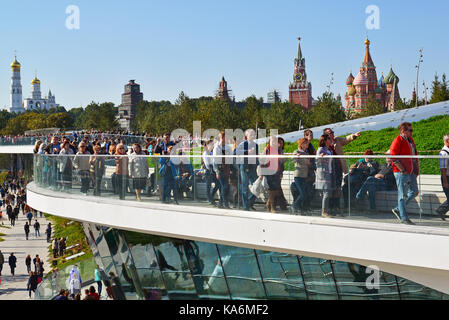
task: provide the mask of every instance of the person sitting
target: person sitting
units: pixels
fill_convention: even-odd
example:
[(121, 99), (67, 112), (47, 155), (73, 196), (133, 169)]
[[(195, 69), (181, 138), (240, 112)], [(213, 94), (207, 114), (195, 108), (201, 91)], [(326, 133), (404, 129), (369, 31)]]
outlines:
[[(181, 157), (179, 163), (180, 164), (176, 166), (178, 179), (177, 183), (178, 193), (179, 198), (182, 199), (184, 196), (184, 191), (188, 197), (191, 192), (191, 188), (193, 184), (194, 174), (193, 167), (188, 158), (186, 157)], [(183, 155), (183, 151), (179, 151), (179, 155)]]
[[(368, 177), (373, 176), (378, 172), (379, 168), (379, 164), (371, 158), (362, 158), (350, 167), (349, 175), (346, 175), (344, 179), (343, 191), (344, 197), (345, 208), (347, 208), (349, 203), (349, 195), (353, 199), (355, 199), (356, 192), (359, 190)], [(367, 149), (364, 153), (364, 155), (373, 155), (373, 151), (371, 149)]]
[(377, 191), (397, 190), (396, 181), (393, 173), (392, 164), (392, 160), (387, 157), (387, 163), (382, 165), (379, 172), (373, 176), (369, 176), (363, 184), (360, 189), (357, 193), (355, 199), (359, 201), (363, 200), (368, 190), (369, 194), (370, 209), (375, 211), (376, 207), (375, 199)]

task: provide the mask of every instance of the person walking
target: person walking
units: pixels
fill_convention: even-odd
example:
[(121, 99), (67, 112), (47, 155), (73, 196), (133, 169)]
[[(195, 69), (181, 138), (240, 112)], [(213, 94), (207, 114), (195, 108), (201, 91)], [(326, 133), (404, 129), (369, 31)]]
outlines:
[(89, 158), (90, 152), (86, 150), (87, 146), (85, 142), (81, 142), (78, 147), (80, 151), (76, 155), (73, 161), (73, 167), (78, 170), (81, 181), (81, 185), (80, 192), (87, 196), (89, 188), (90, 182), (90, 167)]
[(1, 251), (0, 249), (0, 277), (2, 272), (4, 261), (4, 256), (2, 252)]
[(38, 276), (35, 272), (31, 271), (29, 273), (30, 277), (29, 277), (27, 285), (27, 289), (29, 293), (29, 298), (31, 298), (31, 292), (35, 293), (36, 288), (37, 290), (38, 280)]
[(294, 214), (299, 212), (301, 215), (305, 215), (305, 207), (308, 202), (307, 198), (309, 194), (307, 182), (308, 175), (310, 171), (311, 162), (309, 158), (302, 158), (301, 155), (308, 155), (307, 150), (309, 145), (309, 141), (305, 138), (300, 138), (298, 141), (298, 149), (294, 152), (297, 157), (292, 160), (294, 164), (295, 168), (294, 175), (294, 184), (296, 188), (298, 196), (294, 199), (292, 204), (290, 208), (290, 212)]
[[(418, 152), (412, 136), (413, 129), (411, 123), (407, 122), (403, 122), (400, 126), (400, 133), (393, 141), (390, 147), (391, 154), (393, 162), (393, 170), (398, 190), (398, 206), (391, 210), (396, 217), (402, 223), (410, 225), (415, 225), (409, 218), (406, 209), (406, 205), (417, 196), (419, 192), (416, 178), (419, 173), (419, 165), (417, 159), (407, 158), (394, 158), (395, 155), (417, 155)], [(405, 193), (407, 193), (407, 198), (405, 198)]]
[(446, 196), (446, 200), (436, 209), (436, 212), (444, 222), (445, 220), (445, 216), (449, 209), (449, 177), (448, 179), (449, 171), (449, 134), (446, 134), (443, 138), (444, 146), (440, 152), (441, 157), (439, 163), (440, 161), (441, 182), (443, 190)]
[(101, 276), (99, 271), (97, 267), (94, 272), (94, 279), (97, 284), (97, 287), (98, 293), (101, 297), (102, 285)]
[(51, 241), (51, 236), (52, 230), (51, 223), (48, 223), (46, 231), (47, 241), (47, 243), (50, 243)]
[(24, 226), (25, 236), (26, 236), (26, 240), (28, 240), (30, 229), (30, 225), (28, 223), (28, 221), (27, 221)]
[(52, 242), (52, 248), (53, 258), (57, 258), (59, 251), (59, 240), (56, 238), (54, 238)]
[(37, 220), (36, 218), (34, 225), (35, 235), (36, 237), (40, 236), (40, 225), (38, 221)]
[(10, 253), (12, 254), (10, 254), (8, 262), (10, 267), (12, 276), (14, 277), (15, 273), (16, 264), (17, 260), (17, 258), (15, 257), (13, 252)]
[(232, 161), (229, 161), (229, 159), (221, 156), (226, 155), (232, 155), (232, 150), (226, 143), (225, 131), (221, 131), (219, 135), (219, 143), (215, 146), (213, 151), (214, 159), (214, 171), (216, 172), (216, 176), (219, 182), (220, 199), (218, 207), (221, 208), (230, 208), (228, 198), (229, 184), (230, 168)]
[(31, 225), (31, 221), (33, 217), (33, 215), (31, 211), (28, 211), (27, 215), (26, 213), (26, 218), (27, 218), (30, 225)]
[(70, 294), (74, 296), (78, 293), (80, 293), (82, 280), (81, 279), (80, 273), (76, 265), (73, 265), (68, 278), (68, 284), (70, 292)]
[(129, 174), (132, 179), (137, 201), (141, 201), (141, 191), (146, 189), (146, 185), (147, 180), (149, 173), (148, 163), (146, 157), (141, 157), (146, 154), (138, 143), (133, 143), (133, 151), (131, 154), (129, 162)]
[(25, 262), (27, 268), (27, 272), (28, 274), (32, 271), (31, 268), (31, 258), (29, 253), (26, 257)]

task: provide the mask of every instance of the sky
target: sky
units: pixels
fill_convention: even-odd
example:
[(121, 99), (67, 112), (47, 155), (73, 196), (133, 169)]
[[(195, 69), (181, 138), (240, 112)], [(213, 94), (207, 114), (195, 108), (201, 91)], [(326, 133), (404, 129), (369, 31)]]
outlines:
[[(398, 77), (401, 96), (410, 99), (416, 76), (419, 49), (423, 47), (423, 61), (420, 66), (418, 95), (423, 96), (423, 79), (429, 88), (436, 72), (449, 74), (449, 42), (447, 36), (449, 29), (449, 1), (440, 0), (416, 1), (384, 1), (368, 0), (325, 1), (281, 0), (274, 1), (254, 0), (229, 0), (155, 1), (151, 0), (113, 1), (18, 0), (0, 3), (0, 109), (9, 108), (10, 67), (16, 49), (21, 68), (23, 99), (30, 97), (31, 83), (36, 71), (41, 83), (41, 91), (45, 96), (50, 88), (57, 102), (68, 109), (86, 105), (93, 101), (120, 103), (125, 84), (132, 78), (139, 84), (146, 100), (168, 100), (174, 102), (181, 91), (191, 98), (214, 95), (223, 75), (238, 102), (252, 95), (267, 99), (267, 93), (274, 89), (279, 90), (283, 99), (288, 99), (288, 86), (293, 76), (293, 61), (297, 53), (298, 36), (302, 37), (301, 46), (306, 62), (307, 76), (312, 85), (312, 94), (315, 99), (326, 91), (333, 73), (332, 93), (344, 95), (346, 91), (345, 81), (350, 71), (356, 76), (364, 57), (364, 41), (367, 35), (371, 42), (371, 55), (379, 77), (388, 73), (391, 64)], [(370, 4), (379, 8), (379, 29), (368, 29), (366, 23), (373, 13), (365, 11)], [(66, 21), (73, 22), (73, 12), (66, 13), (67, 7), (73, 5), (79, 7), (79, 29), (67, 28)]]

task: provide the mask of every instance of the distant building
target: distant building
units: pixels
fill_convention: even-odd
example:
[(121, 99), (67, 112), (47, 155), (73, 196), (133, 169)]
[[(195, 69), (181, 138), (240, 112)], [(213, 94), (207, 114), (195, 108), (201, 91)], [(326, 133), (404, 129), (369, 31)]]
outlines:
[(231, 98), (230, 94), (231, 90), (228, 90), (227, 83), (223, 75), (221, 82), (220, 80), (219, 84), (219, 88), (218, 91), (216, 95), (217, 98), (222, 100), (226, 100), (230, 102), (231, 102)]
[(346, 112), (353, 112), (357, 113), (361, 112), (365, 109), (368, 97), (372, 96), (374, 98), (382, 104), (387, 111), (394, 111), (396, 102), (400, 99), (399, 89), (398, 88), (399, 78), (393, 71), (391, 66), (389, 72), (386, 77), (382, 75), (378, 82), (377, 77), (376, 68), (372, 60), (369, 49), (370, 41), (366, 37), (365, 44), (365, 56), (361, 68), (355, 79), (351, 72), (346, 80), (347, 90), (345, 97), (345, 108)]
[(10, 106), (9, 111), (18, 113), (19, 112), (24, 112), (25, 110), (22, 104), (22, 93), (21, 78), (20, 74), (21, 66), (17, 60), (15, 55), (15, 58), (11, 65), (11, 74), (10, 97)]
[(40, 86), (41, 82), (36, 76), (31, 82), (32, 86), (31, 97), (24, 100), (23, 105), (26, 110), (46, 110), (60, 106), (56, 103), (55, 98), (50, 89), (47, 97), (43, 98), (41, 96), (41, 88)]
[(290, 83), (289, 88), (289, 102), (294, 104), (298, 104), (302, 106), (305, 110), (309, 110), (312, 106), (312, 88), (311, 83), (307, 81), (307, 76), (305, 68), (305, 59), (302, 54), (300, 43), (301, 38), (299, 37), (298, 51), (297, 56), (294, 60), (294, 68), (293, 83)]
[(122, 129), (131, 130), (131, 122), (135, 119), (137, 104), (143, 100), (143, 93), (140, 92), (140, 85), (134, 82), (136, 80), (129, 80), (129, 83), (124, 86), (125, 91), (122, 95), (122, 102), (118, 109), (119, 114), (118, 119), (119, 124)]
[(270, 91), (267, 95), (267, 103), (271, 104), (282, 101), (281, 100), (281, 96), (280, 93), (276, 90), (272, 90), (274, 91)]

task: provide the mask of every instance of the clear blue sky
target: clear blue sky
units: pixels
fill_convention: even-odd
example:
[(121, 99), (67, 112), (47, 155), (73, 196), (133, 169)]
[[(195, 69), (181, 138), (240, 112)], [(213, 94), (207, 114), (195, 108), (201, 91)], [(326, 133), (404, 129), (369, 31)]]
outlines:
[[(140, 84), (145, 100), (169, 100), (173, 103), (182, 89), (190, 97), (213, 95), (223, 75), (238, 101), (253, 94), (266, 100), (267, 92), (275, 88), (281, 92), (283, 99), (288, 99), (288, 85), (292, 78), (293, 60), (297, 51), (297, 37), (302, 36), (302, 50), (306, 60), (307, 73), (315, 98), (325, 91), (332, 71), (334, 75), (333, 93), (344, 95), (346, 79), (351, 69), (356, 76), (364, 55), (364, 42), (367, 32), (371, 43), (371, 53), (379, 76), (388, 73), (390, 62), (400, 79), (399, 88), (402, 97), (410, 98), (416, 70), (419, 48), (424, 47), (424, 59), (420, 75), (420, 85), (424, 79), (429, 87), (436, 71), (449, 74), (449, 42), (447, 36), (449, 29), (449, 1), (377, 1), (319, 1), (285, 0), (273, 1), (225, 0), (115, 1), (16, 0), (1, 3), (0, 18), (0, 36), (2, 49), (0, 53), (0, 109), (9, 105), (10, 66), (16, 49), (22, 68), (23, 98), (30, 97), (31, 84), (36, 68), (44, 94), (51, 89), (59, 103), (67, 108), (85, 106), (91, 101), (120, 103), (123, 87), (130, 78)], [(380, 30), (367, 30), (365, 7), (374, 4), (380, 8)], [(80, 30), (66, 29), (66, 7), (73, 4), (80, 8)]]

